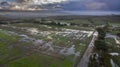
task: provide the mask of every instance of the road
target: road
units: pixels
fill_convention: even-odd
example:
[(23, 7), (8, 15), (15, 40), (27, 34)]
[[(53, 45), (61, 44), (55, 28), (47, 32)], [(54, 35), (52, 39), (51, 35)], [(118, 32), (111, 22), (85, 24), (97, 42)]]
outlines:
[(93, 35), (93, 37), (86, 51), (81, 59), (81, 60), (77, 67), (88, 67), (89, 59), (93, 51), (94, 45), (94, 43), (98, 36), (98, 32), (96, 30)]

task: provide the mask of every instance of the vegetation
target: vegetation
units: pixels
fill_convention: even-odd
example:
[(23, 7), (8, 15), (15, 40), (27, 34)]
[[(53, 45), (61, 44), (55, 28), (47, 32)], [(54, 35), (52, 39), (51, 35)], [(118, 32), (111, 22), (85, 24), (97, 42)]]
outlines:
[[(107, 53), (108, 49), (107, 44), (105, 40), (106, 31), (105, 33), (104, 28), (100, 28), (102, 27), (96, 29), (98, 32), (98, 38), (95, 42), (95, 51), (96, 49), (95, 54), (92, 54), (94, 55), (90, 57), (89, 67), (111, 67), (110, 58), (110, 57)], [(97, 57), (97, 58), (96, 59), (96, 57)]]
[[(87, 30), (80, 28), (78, 27), (80, 26), (71, 25), (67, 25), (67, 22), (63, 23), (55, 21), (54, 22), (52, 21), (44, 20), (40, 21), (32, 20), (24, 20), (22, 21), (12, 21), (9, 23), (3, 24), (3, 22), (0, 26), (1, 30), (0, 35), (1, 33), (0, 39), (2, 40), (2, 44), (1, 42), (0, 46), (7, 44), (5, 48), (1, 47), (0, 52), (1, 50), (0, 58), (3, 58), (1, 59), (0, 60), (0, 66), (5, 67), (5, 66), (14, 67), (19, 67), (23, 66), (28, 67), (64, 67), (71, 67), (77, 64), (80, 59), (80, 58), (84, 52), (88, 44), (91, 40), (92, 36), (91, 37), (87, 37), (88, 34), (87, 33), (80, 33), (82, 32), (75, 33), (69, 30), (70, 34), (66, 33), (68, 31), (64, 31), (68, 29), (70, 30), (79, 31), (83, 30), (88, 31), (93, 31), (91, 30)], [(67, 56), (59, 54), (57, 51), (61, 50), (65, 48), (69, 49), (72, 45), (75, 45), (75, 52), (80, 52), (80, 56), (78, 56), (75, 60), (74, 57), (75, 57), (74, 54), (72, 55)], [(38, 40), (41, 40), (48, 44), (51, 42), (52, 42), (52, 46), (54, 47), (56, 51), (54, 52), (45, 50), (48, 48), (44, 49), (38, 49), (41, 47), (39, 46), (36, 47), (37, 44), (33, 44)], [(35, 32), (38, 31), (38, 33), (36, 34), (31, 34), (31, 32)], [(56, 34), (60, 32), (63, 32), (63, 34)], [(2, 49), (3, 49), (7, 52), (5, 53), (4, 53)], [(4, 37), (5, 35), (6, 39), (2, 38), (3, 35)], [(78, 38), (78, 40), (76, 36), (80, 37)], [(12, 38), (14, 39), (12, 42)], [(6, 35), (3, 34), (7, 33), (6, 34)], [(8, 41), (8, 42), (5, 41), (9, 40)], [(13, 36), (8, 36), (11, 35)], [(66, 35), (68, 36), (63, 36)], [(81, 34), (81, 36), (79, 35)], [(83, 36), (84, 34), (84, 38)], [(3, 52), (4, 54), (2, 54)], [(26, 39), (27, 38), (29, 39)], [(21, 40), (22, 39), (24, 40)], [(34, 40), (31, 40), (32, 39)], [(43, 50), (45, 51), (42, 51)]]
[[(118, 44), (115, 44), (114, 40), (107, 38), (109, 39), (105, 39), (106, 33), (108, 33), (108, 32), (119, 36), (119, 32), (118, 28), (112, 29), (112, 27), (111, 25), (119, 27), (119, 20), (117, 19), (117, 20), (112, 17), (100, 17), (92, 16), (94, 17), (85, 16), (81, 17), (77, 16), (67, 17), (62, 16), (60, 17), (48, 17), (35, 19), (19, 20), (8, 20), (0, 21), (0, 59), (0, 67), (2, 66), (3, 67), (36, 67), (72, 67), (72, 66), (76, 67), (85, 51), (92, 38), (92, 36), (89, 37), (88, 38), (86, 33), (79, 33), (75, 34), (75, 32), (70, 33), (72, 34), (58, 34), (56, 33), (61, 32), (65, 33), (66, 31), (64, 30), (68, 29), (72, 30), (93, 31), (95, 27), (98, 27), (97, 30), (99, 34), (98, 38), (95, 42), (95, 51), (91, 57), (90, 60), (89, 67), (111, 67), (110, 60), (112, 58), (116, 64), (117, 62), (118, 66), (120, 61), (119, 59), (120, 57), (118, 56), (112, 56), (108, 54), (111, 52), (116, 52), (120, 53), (119, 50)], [(75, 45), (75, 52), (80, 52), (80, 56), (77, 56), (76, 60), (74, 55), (73, 54), (68, 56), (57, 54), (60, 52), (56, 52), (59, 50), (65, 48), (69, 49), (72, 45)], [(41, 40), (45, 43), (44, 44), (52, 42), (52, 46), (56, 49), (55, 52), (49, 51), (47, 51), (48, 47), (45, 49), (40, 49), (40, 46), (43, 44), (34, 44), (36, 40)], [(30, 33), (34, 31), (30, 31), (34, 29), (36, 34), (32, 34)], [(103, 25), (107, 25), (103, 28), (98, 28)], [(27, 37), (29, 38), (22, 41), (21, 40), (21, 39), (25, 39), (23, 38)], [(36, 30), (39, 30), (37, 34), (36, 31)], [(85, 37), (81, 37), (84, 35), (85, 35)], [(115, 18), (119, 18), (120, 17), (115, 17)], [(80, 38), (76, 38), (80, 36)], [(82, 36), (78, 35), (81, 34)], [(33, 40), (28, 40), (31, 39)], [(113, 46), (116, 45), (118, 46)], [(45, 52), (42, 51), (44, 50)], [(97, 59), (95, 58), (98, 57)], [(108, 30), (109, 28), (109, 32)]]

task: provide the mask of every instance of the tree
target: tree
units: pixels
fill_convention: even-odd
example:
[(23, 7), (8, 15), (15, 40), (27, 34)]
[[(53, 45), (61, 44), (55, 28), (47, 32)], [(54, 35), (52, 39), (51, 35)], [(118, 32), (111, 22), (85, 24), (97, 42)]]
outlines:
[(95, 41), (95, 45), (96, 49), (101, 50), (104, 52), (107, 51), (107, 43), (105, 41), (106, 31), (104, 31), (104, 28), (100, 28), (102, 27), (96, 29), (98, 32), (98, 40)]
[(101, 52), (106, 52), (107, 50), (107, 45), (105, 41), (103, 40), (97, 40), (96, 39), (95, 44), (96, 49), (101, 50), (103, 51)]
[(99, 28), (95, 29), (97, 30), (99, 35), (98, 34), (98, 39), (105, 39), (106, 33), (103, 28)]

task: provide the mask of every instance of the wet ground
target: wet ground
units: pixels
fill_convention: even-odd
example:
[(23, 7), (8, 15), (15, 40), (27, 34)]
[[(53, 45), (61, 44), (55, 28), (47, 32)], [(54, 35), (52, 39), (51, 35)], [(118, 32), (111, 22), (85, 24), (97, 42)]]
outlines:
[[(8, 64), (14, 60), (15, 60), (26, 57), (26, 56), (30, 56), (34, 54), (35, 53), (45, 55), (49, 57), (49, 56), (54, 58), (54, 59), (58, 58), (63, 59), (64, 56), (64, 60), (71, 60), (67, 62), (64, 63), (71, 63), (71, 67), (75, 62), (77, 58), (78, 57), (82, 56), (82, 54), (88, 44), (86, 43), (88, 42), (89, 43), (91, 39), (93, 31), (91, 30), (88, 31), (84, 30), (72, 29), (60, 27), (54, 26), (42, 25), (31, 23), (18, 23), (16, 24), (1, 24), (0, 27), (0, 42), (3, 46), (2, 49), (5, 49), (7, 53), (1, 55), (1, 53), (0, 52), (0, 57), (3, 58), (3, 59), (0, 60), (0, 63), (4, 65), (5, 64), (10, 65)], [(65, 65), (58, 62), (55, 62), (61, 64), (62, 67), (65, 67)], [(12, 55), (7, 56), (8, 55), (5, 55), (10, 53)], [(12, 54), (12, 50), (14, 50), (17, 52), (13, 52)], [(16, 61), (15, 64), (16, 62), (20, 62), (20, 61)], [(11, 60), (7, 60), (7, 58), (9, 59)], [(51, 65), (55, 65), (53, 64), (51, 63)], [(5, 42), (9, 41), (8, 42), (8, 43)], [(5, 58), (2, 57), (5, 56), (7, 57), (3, 57)], [(13, 59), (12, 57), (13, 54)], [(45, 59), (48, 60), (50, 59)], [(13, 64), (14, 64), (14, 62), (12, 63)], [(87, 40), (87, 42), (85, 41)], [(19, 52), (20, 50), (20, 54)], [(5, 37), (2, 37), (3, 36)], [(16, 49), (17, 48), (19, 49)], [(3, 61), (4, 60), (4, 63)]]

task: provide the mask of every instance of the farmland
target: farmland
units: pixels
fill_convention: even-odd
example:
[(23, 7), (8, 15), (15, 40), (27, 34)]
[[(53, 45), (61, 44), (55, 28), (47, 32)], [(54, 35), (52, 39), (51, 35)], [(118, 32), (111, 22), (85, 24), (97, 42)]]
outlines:
[[(111, 25), (117, 27), (115, 26), (119, 27), (119, 17), (88, 17), (90, 16), (84, 17), (78, 17), (77, 15), (77, 19), (74, 15), (74, 18), (70, 17), (55, 17), (57, 18), (51, 17), (42, 18), (32, 19), (8, 20), (2, 20), (1, 18), (0, 31), (0, 67), (72, 67), (77, 65), (83, 55), (93, 36), (94, 30), (95, 32), (95, 27), (105, 25), (108, 23)], [(110, 40), (110, 38), (106, 38), (106, 42), (107, 40), (109, 44), (110, 42), (110, 47), (111, 47), (110, 53), (114, 51), (115, 53), (115, 51), (119, 53), (119, 50), (114, 50), (117, 48), (120, 49), (112, 44), (115, 44), (114, 40)], [(116, 63), (119, 64), (118, 60), (119, 56), (117, 56), (117, 59), (115, 59)], [(112, 33), (112, 35), (116, 35), (113, 31), (109, 31), (109, 33)], [(115, 47), (115, 48), (111, 48), (113, 47)]]
[(67, 26), (48, 25), (45, 24), (43, 25), (36, 23), (24, 23), (20, 22), (22, 23), (18, 23), (2, 24), (0, 26), (0, 40), (1, 45), (0, 54), (2, 59), (0, 59), (0, 65), (4, 67), (4, 66), (15, 67), (17, 66), (18, 67), (24, 66), (29, 67), (34, 67), (32, 66), (41, 67), (72, 67), (80, 56), (82, 56), (82, 54), (86, 48), (88, 43), (90, 42), (92, 36), (93, 30), (89, 30), (75, 29), (76, 28), (75, 26), (72, 30), (72, 25), (71, 28), (67, 28)]

